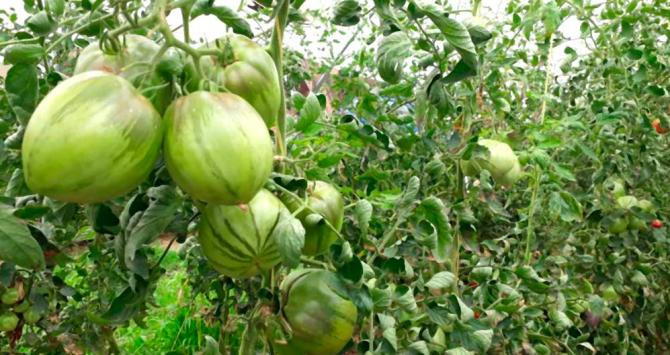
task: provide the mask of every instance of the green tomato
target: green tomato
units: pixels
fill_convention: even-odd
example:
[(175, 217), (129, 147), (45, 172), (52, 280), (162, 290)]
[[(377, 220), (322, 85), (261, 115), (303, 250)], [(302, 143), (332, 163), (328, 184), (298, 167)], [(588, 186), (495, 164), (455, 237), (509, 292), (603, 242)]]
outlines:
[(20, 296), (19, 291), (15, 288), (9, 288), (4, 292), (0, 298), (1, 302), (6, 305), (12, 305), (18, 302), (20, 298)]
[(95, 203), (121, 196), (136, 188), (149, 174), (157, 160), (161, 145), (162, 133), (161, 117), (144, 97), (126, 80), (116, 75), (95, 71), (76, 75), (62, 82), (45, 97), (33, 113), (25, 132), (22, 148), (24, 178), (31, 191), (62, 201), (81, 203)]
[(608, 228), (608, 232), (612, 234), (617, 234), (625, 232), (628, 228), (629, 223), (628, 218), (622, 217), (618, 218), (615, 218)]
[(36, 311), (32, 308), (29, 308), (23, 315), (24, 322), (31, 325), (37, 323), (42, 317), (40, 313)]
[(638, 201), (636, 197), (630, 195), (627, 195), (617, 198), (617, 203), (621, 208), (626, 209), (630, 209), (638, 205)]
[(638, 201), (637, 206), (642, 210), (648, 212), (653, 212), (655, 208), (655, 207), (651, 201), (644, 199)]
[(1, 315), (0, 316), (0, 331), (8, 331), (6, 332), (13, 331), (17, 327), (19, 320), (19, 318), (13, 313), (5, 313)]
[(489, 150), (489, 156), (485, 159), (477, 159), (469, 161), (462, 161), (461, 166), (464, 174), (468, 176), (477, 176), (481, 170), (488, 170), (495, 182), (504, 186), (510, 186), (520, 179), (522, 175), (521, 166), (516, 155), (509, 145), (503, 142), (489, 139), (479, 139), (478, 144), (485, 147)]
[[(320, 254), (326, 251), (337, 240), (338, 234), (324, 222), (326, 221), (339, 232), (343, 224), (344, 210), (344, 202), (341, 195), (335, 187), (323, 181), (316, 181), (308, 185), (308, 195), (307, 206), (297, 216), (301, 221), (305, 229), (305, 244), (303, 250), (303, 254), (312, 256)], [(302, 205), (302, 201), (290, 196), (282, 195), (282, 199), (291, 212), (298, 210)], [(323, 219), (316, 223), (312, 223), (309, 216), (314, 214), (320, 215)]]
[(165, 116), (167, 128), (164, 143), (164, 153), (167, 167), (172, 177), (180, 187), (195, 199), (216, 204), (234, 205), (248, 203), (261, 188), (270, 176), (273, 165), (273, 148), (271, 138), (263, 121), (253, 107), (237, 95), (226, 93), (214, 93), (199, 91), (178, 99), (170, 106)]
[(351, 340), (357, 320), (357, 308), (347, 295), (342, 282), (336, 274), (326, 270), (305, 269), (292, 272), (281, 284), (281, 294), (282, 314), (292, 330), (292, 337), (285, 346), (276, 346), (279, 354), (292, 355), (333, 355), (339, 353), (346, 344)]
[(254, 276), (270, 269), (279, 263), (281, 259), (273, 234), (274, 229), (282, 213), (288, 213), (285, 206), (271, 193), (264, 189), (257, 193), (251, 202), (246, 207), (208, 204), (201, 212), (198, 238), (205, 256), (213, 268), (225, 275), (236, 278), (244, 278)]
[(272, 57), (260, 46), (245, 36), (237, 34), (230, 34), (207, 45), (208, 48), (218, 48), (230, 56), (226, 58), (218, 58), (211, 56), (203, 56), (200, 60), (200, 64), (204, 78), (199, 75), (192, 61), (184, 68), (187, 79), (187, 90), (196, 91), (200, 89), (200, 82), (206, 78), (215, 88), (220, 87), (229, 92), (240, 96), (254, 107), (269, 128), (273, 125), (279, 112), (281, 101), (281, 91), (279, 83), (279, 77)]
[[(146, 37), (135, 35), (126, 35), (121, 42), (124, 47), (120, 48), (118, 53), (111, 54), (102, 52), (99, 42), (93, 42), (83, 49), (76, 62), (74, 73), (77, 74), (90, 71), (103, 71), (116, 74), (128, 80), (135, 85), (150, 89), (141, 91), (150, 100), (161, 115), (172, 101), (172, 87), (160, 74), (158, 70), (149, 75), (145, 75), (151, 65), (151, 61), (160, 52), (160, 46)], [(158, 60), (166, 60), (167, 54)]]
[(643, 231), (647, 229), (647, 225), (644, 221), (639, 218), (635, 217), (631, 217), (630, 220), (628, 227), (631, 230), (636, 230)]

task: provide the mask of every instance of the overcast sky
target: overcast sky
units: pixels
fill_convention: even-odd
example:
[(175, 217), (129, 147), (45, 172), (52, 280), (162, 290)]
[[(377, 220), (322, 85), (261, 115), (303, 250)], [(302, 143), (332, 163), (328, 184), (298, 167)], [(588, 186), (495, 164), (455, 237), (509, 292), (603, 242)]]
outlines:
[[(343, 29), (340, 40), (336, 40), (329, 43), (320, 43), (319, 36), (324, 32), (313, 24), (307, 23), (305, 31), (308, 35), (307, 39), (316, 47), (308, 52), (318, 55), (321, 54), (324, 59), (330, 57), (330, 52), (326, 49), (332, 49), (332, 53), (338, 53), (355, 29), (355, 27), (348, 27)], [(563, 44), (553, 50), (553, 66), (556, 71), (565, 57), (563, 51), (568, 44), (580, 54), (588, 51), (579, 36), (579, 21), (575, 18), (570, 18), (559, 28), (566, 36), (576, 40)], [(191, 23), (191, 31), (194, 39), (213, 40), (226, 32), (226, 27), (213, 16), (201, 16)], [(481, 15), (493, 21), (497, 18), (504, 15), (505, 7), (508, 2), (507, 0), (482, 0)], [(0, 8), (9, 11), (15, 10), (20, 20), (27, 16), (23, 8), (23, 0), (0, 0)], [(330, 12), (334, 1), (306, 0), (303, 6), (309, 9), (323, 9)], [(472, 0), (455, 0), (450, 2), (456, 9), (470, 9)], [(228, 6), (236, 9), (239, 5), (241, 0), (218, 0), (214, 3)], [(181, 17), (178, 12), (174, 12), (168, 19), (175, 27), (181, 23)], [(300, 45), (297, 37), (286, 37), (285, 42), (287, 46), (296, 47)], [(356, 49), (357, 44), (356, 40), (350, 48)], [(366, 36), (362, 35), (358, 37), (363, 41)], [(181, 37), (181, 31), (177, 31), (177, 36)], [(368, 0), (370, 7), (373, 0)], [(245, 0), (249, 4), (250, 0)]]

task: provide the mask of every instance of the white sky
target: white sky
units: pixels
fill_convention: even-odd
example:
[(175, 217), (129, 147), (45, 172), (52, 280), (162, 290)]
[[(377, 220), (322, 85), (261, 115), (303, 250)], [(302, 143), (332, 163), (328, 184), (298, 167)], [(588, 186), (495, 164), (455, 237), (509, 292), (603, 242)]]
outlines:
[[(307, 41), (316, 48), (310, 48), (310, 54), (320, 56), (324, 59), (328, 58), (334, 53), (338, 53), (355, 30), (354, 26), (341, 29), (341, 33), (331, 42), (323, 43), (319, 39), (323, 31), (314, 24), (307, 23), (304, 27)], [(553, 66), (555, 73), (565, 57), (563, 50), (568, 45), (575, 49), (580, 55), (588, 51), (580, 38), (579, 21), (575, 18), (570, 18), (559, 29), (574, 41), (562, 44), (553, 50)], [(212, 40), (222, 35), (226, 31), (226, 27), (213, 16), (203, 16), (198, 18), (191, 23), (191, 32), (194, 39)], [(507, 0), (483, 0), (480, 15), (493, 21), (504, 13)], [(0, 8), (9, 11), (13, 8), (21, 21), (26, 17), (22, 0), (0, 0)], [(334, 1), (306, 0), (302, 8), (313, 9), (323, 9), (330, 13)], [(453, 0), (452, 4), (457, 9), (470, 9), (472, 0)], [(216, 3), (237, 9), (241, 0), (217, 0)], [(353, 50), (360, 47), (367, 36), (363, 33), (349, 46)], [(297, 48), (300, 44), (299, 38), (287, 36), (285, 40), (286, 45)], [(168, 19), (175, 27), (181, 23), (181, 16), (176, 10)], [(252, 24), (254, 31), (258, 30), (258, 24)], [(364, 0), (368, 2), (368, 6), (372, 6), (372, 0)], [(266, 29), (270, 24), (259, 24)], [(181, 37), (181, 31), (177, 31), (177, 36)], [(325, 49), (332, 49), (331, 53)], [(246, 0), (248, 4), (252, 0)]]

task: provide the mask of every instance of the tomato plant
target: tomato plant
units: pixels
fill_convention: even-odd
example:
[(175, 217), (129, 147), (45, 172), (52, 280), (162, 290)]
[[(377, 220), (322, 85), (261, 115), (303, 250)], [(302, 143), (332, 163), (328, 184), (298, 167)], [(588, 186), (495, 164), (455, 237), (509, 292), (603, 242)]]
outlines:
[(0, 5), (0, 181), (0, 352), (15, 353), (402, 354), (615, 353), (652, 354), (670, 352), (670, 269), (666, 221), (670, 196), (663, 179), (670, 173), (666, 127), (670, 119), (669, 69), (670, 8), (665, 1), (492, 1), (342, 0), (333, 1), (277, 0), (218, 2), (208, 0), (24, 0)]

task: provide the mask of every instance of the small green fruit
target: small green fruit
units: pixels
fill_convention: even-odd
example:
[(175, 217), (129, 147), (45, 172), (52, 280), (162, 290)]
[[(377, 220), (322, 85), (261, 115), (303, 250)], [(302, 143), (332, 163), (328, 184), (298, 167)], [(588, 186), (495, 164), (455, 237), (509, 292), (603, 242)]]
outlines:
[(13, 313), (7, 313), (0, 315), (0, 331), (13, 331), (17, 327), (19, 320), (19, 318)]
[(19, 292), (18, 290), (14, 288), (10, 288), (5, 291), (2, 295), (0, 299), (3, 304), (8, 305), (12, 305), (18, 302), (20, 297)]

